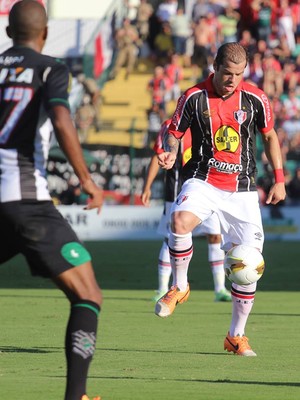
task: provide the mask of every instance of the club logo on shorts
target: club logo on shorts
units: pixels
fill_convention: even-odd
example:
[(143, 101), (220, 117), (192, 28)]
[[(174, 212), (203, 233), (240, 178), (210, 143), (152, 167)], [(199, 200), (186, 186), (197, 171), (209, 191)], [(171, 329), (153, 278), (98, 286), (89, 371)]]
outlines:
[(221, 126), (216, 132), (214, 136), (214, 142), (216, 147), (218, 151), (223, 151), (230, 152), (234, 153), (238, 148), (240, 144), (240, 138), (238, 133), (232, 127), (226, 126)]
[(186, 195), (179, 195), (177, 199), (176, 200), (176, 204), (179, 205), (181, 204), (188, 199), (188, 196)]

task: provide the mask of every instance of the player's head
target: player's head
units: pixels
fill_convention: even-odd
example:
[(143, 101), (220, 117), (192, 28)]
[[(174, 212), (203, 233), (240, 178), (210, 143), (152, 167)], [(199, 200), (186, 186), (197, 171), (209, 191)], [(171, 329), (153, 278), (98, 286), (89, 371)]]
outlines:
[(42, 4), (35, 0), (23, 0), (14, 4), (9, 13), (9, 25), (7, 28), (7, 34), (13, 40), (14, 44), (34, 44), (38, 46), (37, 50), (41, 50), (47, 37), (47, 18), (46, 11)]
[(243, 74), (247, 64), (248, 59), (248, 55), (246, 50), (241, 44), (234, 42), (223, 44), (219, 49), (213, 64), (215, 72), (213, 80), (214, 85), (215, 89), (219, 95), (224, 96), (229, 95), (234, 92), (236, 88), (239, 84), (243, 78)]

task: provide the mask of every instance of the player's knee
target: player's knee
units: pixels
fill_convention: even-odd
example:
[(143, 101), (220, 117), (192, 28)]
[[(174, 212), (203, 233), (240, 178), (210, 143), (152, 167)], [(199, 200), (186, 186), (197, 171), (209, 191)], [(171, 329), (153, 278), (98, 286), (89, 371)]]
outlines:
[(191, 219), (189, 213), (173, 213), (172, 216), (171, 228), (172, 232), (176, 234), (183, 235), (190, 233), (194, 228), (196, 226), (192, 220)]

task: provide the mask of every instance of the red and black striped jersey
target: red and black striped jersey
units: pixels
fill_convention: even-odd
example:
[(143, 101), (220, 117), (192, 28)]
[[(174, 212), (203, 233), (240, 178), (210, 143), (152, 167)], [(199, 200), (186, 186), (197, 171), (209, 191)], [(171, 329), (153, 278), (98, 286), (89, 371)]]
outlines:
[(15, 46), (0, 54), (0, 202), (27, 200), (50, 200), (46, 177), (46, 164), (51, 136), (52, 126), (48, 118), (47, 112), (55, 105), (69, 106), (68, 100), (70, 84), (70, 75), (67, 67), (57, 59), (39, 53), (27, 47)]
[(220, 97), (215, 93), (212, 83), (213, 73), (208, 79), (185, 91), (179, 99), (168, 131), (177, 138), (181, 138), (190, 127), (192, 138), (192, 151), (191, 158), (184, 168), (185, 180), (194, 177), (205, 181), (216, 187), (228, 191), (256, 191), (256, 135), (258, 131), (262, 134), (269, 132), (274, 126), (272, 109), (268, 98), (264, 92), (253, 85), (242, 81), (233, 94), (225, 98)]

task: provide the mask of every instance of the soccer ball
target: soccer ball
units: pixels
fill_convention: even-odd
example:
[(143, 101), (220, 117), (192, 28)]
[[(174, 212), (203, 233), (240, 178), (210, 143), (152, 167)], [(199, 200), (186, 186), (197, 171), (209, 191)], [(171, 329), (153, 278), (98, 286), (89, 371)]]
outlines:
[(239, 285), (246, 285), (254, 283), (258, 281), (261, 277), (264, 271), (265, 267), (264, 259), (262, 255), (258, 249), (245, 245), (237, 245), (239, 246), (232, 247), (227, 253), (224, 260), (224, 265), (225, 273), (227, 277), (230, 281)]

